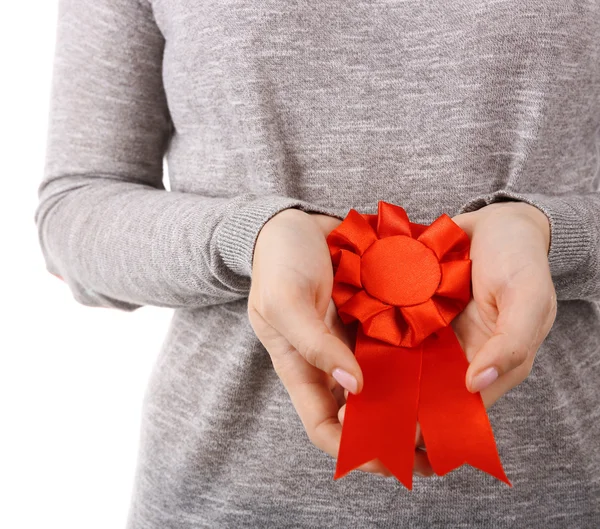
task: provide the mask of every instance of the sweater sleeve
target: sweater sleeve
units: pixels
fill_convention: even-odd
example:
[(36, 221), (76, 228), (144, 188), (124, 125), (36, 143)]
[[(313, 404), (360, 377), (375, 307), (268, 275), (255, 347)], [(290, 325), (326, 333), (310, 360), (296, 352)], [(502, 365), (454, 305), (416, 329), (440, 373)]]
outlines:
[(144, 305), (171, 307), (195, 307), (216, 304), (245, 297), (249, 290), (254, 241), (265, 222), (285, 208), (296, 208), (309, 212), (329, 213), (318, 207), (290, 197), (245, 194), (226, 199), (166, 190), (163, 184), (162, 164), (173, 130), (162, 82), (163, 38), (147, 0), (60, 0), (44, 176), (38, 188), (39, 201), (34, 215), (39, 239), (47, 270), (67, 283), (75, 300), (84, 305), (132, 311)]
[(494, 202), (505, 201), (521, 201), (536, 207), (546, 214), (549, 220), (551, 237), (548, 258), (558, 300), (579, 300), (600, 301), (600, 192), (591, 192), (556, 196), (536, 193), (521, 193), (505, 190), (500, 190), (490, 194), (474, 198), (461, 208), (461, 212), (471, 212)]

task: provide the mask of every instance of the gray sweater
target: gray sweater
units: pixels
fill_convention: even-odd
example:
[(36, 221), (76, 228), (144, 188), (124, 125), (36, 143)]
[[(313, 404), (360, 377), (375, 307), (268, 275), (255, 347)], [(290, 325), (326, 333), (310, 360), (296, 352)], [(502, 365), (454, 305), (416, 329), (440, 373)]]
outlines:
[[(140, 449), (128, 529), (183, 529), (202, 527), (498, 527), (593, 528), (600, 524), (600, 264), (600, 1), (372, 0), (207, 0), (61, 0), (45, 169), (35, 219), (48, 272), (62, 277), (80, 304), (131, 311), (148, 304), (175, 309), (145, 396)], [(333, 482), (334, 460), (311, 445), (267, 354), (252, 331), (246, 313), (253, 247), (259, 230), (270, 217), (287, 207), (344, 216), (351, 207), (373, 214), (379, 199), (403, 205), (414, 222), (428, 223), (444, 212), (452, 215), (500, 200), (524, 200), (542, 209), (551, 221), (550, 263), (559, 301), (558, 317), (539, 353), (531, 375), (488, 411), (512, 489), (478, 470), (466, 466), (443, 477), (417, 478), (411, 493), (394, 480), (358, 472)], [(163, 186), (163, 156), (169, 167), (170, 191)]]

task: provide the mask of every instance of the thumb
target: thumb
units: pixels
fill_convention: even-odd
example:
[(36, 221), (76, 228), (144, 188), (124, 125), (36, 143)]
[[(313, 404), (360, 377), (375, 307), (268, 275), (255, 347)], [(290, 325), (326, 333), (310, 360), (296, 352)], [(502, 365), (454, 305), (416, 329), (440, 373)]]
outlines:
[(539, 293), (547, 290), (536, 288), (531, 285), (515, 285), (505, 288), (498, 308), (499, 312), (494, 333), (476, 354), (467, 370), (466, 379), (467, 388), (472, 392), (481, 391), (490, 385), (499, 377), (520, 367), (530, 370), (533, 357), (548, 331), (552, 321), (551, 315), (553, 297), (549, 294), (546, 298)]
[(337, 380), (339, 384), (350, 392), (356, 394), (362, 390), (363, 378), (361, 370), (352, 351), (342, 340), (332, 334), (322, 318), (320, 318), (317, 309), (305, 300), (296, 300), (295, 304), (291, 302), (285, 309), (276, 311), (269, 320), (270, 324), (289, 342), (308, 363), (325, 372)]

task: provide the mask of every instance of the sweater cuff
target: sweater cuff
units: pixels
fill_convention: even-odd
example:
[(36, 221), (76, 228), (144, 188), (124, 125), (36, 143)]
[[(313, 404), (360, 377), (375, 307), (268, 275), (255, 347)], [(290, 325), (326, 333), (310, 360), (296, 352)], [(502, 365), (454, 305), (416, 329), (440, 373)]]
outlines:
[(265, 197), (255, 198), (230, 213), (219, 229), (217, 244), (220, 248), (223, 261), (234, 273), (247, 277), (251, 277), (254, 248), (260, 231), (267, 221), (283, 210), (293, 208), (309, 213), (319, 213), (343, 219), (340, 215), (333, 210), (306, 202), (298, 199), (274, 195)]
[(550, 247), (548, 257), (551, 273), (553, 277), (565, 275), (575, 272), (589, 257), (589, 250), (592, 246), (592, 235), (586, 221), (587, 214), (578, 207), (577, 202), (565, 197), (544, 195), (532, 193), (519, 193), (503, 190), (480, 196), (471, 200), (460, 209), (460, 213), (472, 212), (492, 203), (507, 201), (518, 201), (527, 203), (538, 208), (548, 217), (550, 225)]

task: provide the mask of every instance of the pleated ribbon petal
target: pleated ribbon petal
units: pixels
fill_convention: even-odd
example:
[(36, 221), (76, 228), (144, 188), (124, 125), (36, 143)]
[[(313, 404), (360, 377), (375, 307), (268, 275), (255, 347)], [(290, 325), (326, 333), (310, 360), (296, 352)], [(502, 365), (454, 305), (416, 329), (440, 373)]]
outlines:
[(408, 488), (412, 488), (416, 425), (420, 424), (429, 460), (435, 473), (442, 476), (464, 464), (469, 464), (510, 485), (502, 467), (492, 430), (480, 393), (472, 394), (466, 389), (465, 378), (468, 362), (450, 325), (451, 321), (464, 309), (471, 297), (469, 248), (470, 242), (465, 232), (445, 213), (429, 226), (410, 222), (404, 208), (380, 200), (377, 215), (363, 215), (352, 209), (343, 221), (327, 238), (335, 274), (332, 296), (343, 323), (359, 322), (354, 352), (365, 377), (361, 394), (348, 396), (342, 435), (334, 479), (338, 479), (367, 462), (377, 458)]

